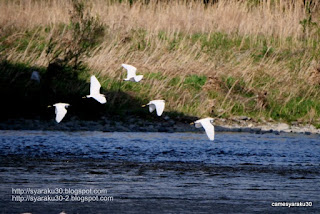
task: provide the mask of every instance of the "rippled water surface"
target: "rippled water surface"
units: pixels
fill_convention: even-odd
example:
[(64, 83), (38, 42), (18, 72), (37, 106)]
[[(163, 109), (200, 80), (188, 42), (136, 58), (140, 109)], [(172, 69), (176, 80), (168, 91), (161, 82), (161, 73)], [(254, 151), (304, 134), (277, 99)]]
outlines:
[[(20, 131), (0, 131), (0, 188), (1, 196), (0, 207), (2, 213), (58, 213), (62, 211), (69, 213), (206, 213), (246, 213), (263, 211), (278, 213), (316, 213), (320, 211), (320, 140), (318, 135), (275, 134), (218, 133), (214, 142), (208, 141), (205, 134), (183, 133), (124, 133), (78, 132)], [(33, 202), (21, 202), (13, 201), (12, 189), (27, 189), (37, 189), (66, 189), (104, 189), (108, 191), (107, 195), (112, 197), (112, 201), (81, 202), (77, 201)], [(272, 202), (312, 202), (312, 207), (271, 207)], [(60, 194), (65, 197), (66, 193)]]

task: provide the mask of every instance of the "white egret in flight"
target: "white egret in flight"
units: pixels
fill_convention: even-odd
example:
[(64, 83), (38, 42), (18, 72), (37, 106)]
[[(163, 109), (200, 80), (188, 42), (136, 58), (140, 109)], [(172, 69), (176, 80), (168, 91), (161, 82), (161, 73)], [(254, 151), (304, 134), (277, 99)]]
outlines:
[(213, 141), (214, 139), (214, 137), (215, 133), (213, 124), (212, 124), (214, 120), (213, 118), (207, 117), (209, 118), (200, 119), (190, 124), (195, 124), (196, 129), (197, 128), (201, 128), (202, 127), (204, 128), (207, 135), (210, 140)]
[(91, 97), (93, 98), (102, 104), (106, 103), (107, 102), (104, 94), (100, 94), (100, 91), (101, 85), (97, 79), (94, 75), (91, 76), (90, 85), (90, 95), (85, 96), (88, 98), (92, 98)]
[(40, 83), (40, 75), (38, 71), (33, 71), (31, 75), (30, 79), (36, 81), (38, 83)]
[(142, 105), (142, 107), (146, 107), (144, 106), (149, 105), (149, 109), (150, 113), (154, 111), (155, 109), (156, 111), (158, 116), (161, 116), (164, 110), (165, 106), (165, 101), (163, 100), (153, 100), (151, 101), (147, 104), (146, 105)]
[(122, 68), (123, 66), (127, 71), (127, 78), (123, 80), (127, 81), (138, 82), (143, 78), (143, 75), (136, 75), (136, 70), (137, 70), (134, 66), (126, 64), (122, 64)]
[[(65, 116), (67, 112), (66, 108), (71, 105), (67, 103), (57, 103), (53, 105), (55, 107), (55, 111), (56, 117), (55, 119), (57, 123), (60, 123), (61, 121)], [(53, 106), (49, 106), (47, 107), (51, 107)]]

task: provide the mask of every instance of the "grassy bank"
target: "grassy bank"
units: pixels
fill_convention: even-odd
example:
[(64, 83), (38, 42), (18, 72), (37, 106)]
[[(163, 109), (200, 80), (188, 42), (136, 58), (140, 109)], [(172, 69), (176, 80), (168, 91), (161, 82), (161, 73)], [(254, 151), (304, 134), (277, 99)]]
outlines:
[[(221, 1), (217, 4), (204, 6), (201, 1), (197, 2), (176, 1), (156, 4), (154, 0), (147, 4), (137, 1), (131, 5), (127, 1), (91, 0), (86, 6), (84, 15), (94, 18), (90, 30), (94, 29), (96, 33), (92, 38), (87, 34), (88, 40), (81, 40), (80, 32), (86, 32), (84, 25), (77, 30), (73, 25), (78, 20), (72, 20), (74, 8), (72, 2), (59, 0), (47, 1), (1, 1), (0, 2), (0, 55), (2, 62), (1, 79), (10, 85), (1, 83), (2, 93), (12, 86), (18, 91), (24, 91), (23, 85), (28, 84), (28, 74), (35, 68), (39, 69), (48, 83), (43, 83), (48, 89), (39, 88), (43, 96), (50, 97), (41, 101), (41, 107), (60, 99), (68, 101), (68, 96), (74, 97), (74, 103), (84, 104), (75, 97), (85, 96), (88, 91), (89, 74), (94, 74), (99, 78), (108, 101), (101, 111), (116, 114), (144, 114), (139, 105), (153, 99), (166, 99), (166, 111), (173, 115), (182, 114), (200, 117), (207, 116), (228, 118), (238, 115), (246, 115), (262, 121), (271, 119), (279, 121), (310, 123), (320, 126), (320, 22), (318, 10), (304, 6), (298, 3), (294, 5), (288, 1)], [(124, 82), (120, 81), (126, 74), (120, 63), (131, 64), (138, 68), (138, 74), (144, 74), (144, 80), (140, 83)], [(49, 64), (60, 59), (72, 59), (61, 66), (59, 73), (47, 74)], [(82, 63), (74, 67), (75, 58), (68, 56), (66, 49), (76, 52), (85, 46), (77, 60)], [(22, 76), (19, 70), (26, 73), (24, 82), (18, 82), (14, 79)]]

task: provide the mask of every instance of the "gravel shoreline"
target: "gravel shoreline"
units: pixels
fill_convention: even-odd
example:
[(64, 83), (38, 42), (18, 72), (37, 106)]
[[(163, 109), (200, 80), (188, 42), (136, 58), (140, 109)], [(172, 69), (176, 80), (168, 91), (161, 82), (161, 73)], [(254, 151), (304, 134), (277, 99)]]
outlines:
[[(0, 121), (0, 130), (41, 130), (64, 131), (92, 131), (115, 132), (170, 132), (168, 133), (177, 132), (203, 132), (203, 129), (198, 129), (188, 123), (196, 119), (197, 118), (192, 118), (176, 120), (172, 119), (167, 116), (163, 119), (156, 119), (156, 121), (152, 121), (130, 116), (125, 121), (112, 118), (103, 117), (97, 120), (80, 120), (75, 117), (69, 119), (58, 124), (53, 120), (27, 119), (11, 119)], [(246, 132), (259, 134), (268, 133), (273, 133), (277, 134), (282, 133), (319, 134), (320, 134), (320, 129), (316, 129), (313, 125), (305, 125), (299, 124), (289, 125), (285, 123), (267, 122), (262, 123), (260, 122), (256, 122), (246, 117), (237, 117), (239, 118), (227, 119), (223, 119), (219, 118), (214, 120), (215, 132)]]

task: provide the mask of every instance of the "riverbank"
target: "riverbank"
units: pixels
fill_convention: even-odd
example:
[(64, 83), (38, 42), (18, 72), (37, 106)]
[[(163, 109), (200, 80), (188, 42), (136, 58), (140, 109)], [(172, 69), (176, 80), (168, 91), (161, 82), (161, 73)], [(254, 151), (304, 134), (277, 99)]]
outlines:
[[(97, 120), (80, 120), (76, 117), (72, 117), (58, 124), (54, 120), (28, 119), (9, 119), (4, 121), (0, 121), (0, 130), (40, 130), (63, 131), (92, 131), (115, 132), (166, 132), (170, 133), (175, 132), (204, 132), (204, 130), (195, 128), (195, 127), (189, 123), (197, 119), (197, 118), (190, 117), (173, 119), (167, 116), (163, 118), (155, 118), (155, 120), (147, 120), (136, 117), (129, 116), (127, 119), (116, 117), (111, 119), (107, 117), (102, 117)], [(250, 118), (244, 116), (230, 119), (224, 119), (218, 118), (214, 120), (215, 132), (244, 132), (260, 134), (268, 133), (272, 133), (276, 134), (283, 133), (316, 134), (320, 134), (320, 129), (316, 129), (313, 125), (306, 125), (297, 123), (289, 125), (290, 124), (275, 122), (256, 122)]]
[[(198, 117), (228, 118), (230, 122), (222, 122), (217, 126), (230, 127), (229, 130), (257, 127), (269, 130), (292, 130), (286, 126), (277, 124), (284, 122), (289, 124), (295, 130), (310, 130), (298, 124), (311, 124), (320, 129), (320, 49), (319, 10), (307, 13), (302, 5), (290, 3), (286, 4), (279, 4), (272, 1), (262, 2), (251, 5), (252, 1), (230, 1), (204, 7), (201, 1), (189, 3), (182, 1), (146, 5), (140, 0), (131, 5), (126, 1), (117, 2), (93, 0), (91, 5), (81, 6), (83, 1), (67, 1), (55, 0), (51, 2), (23, 1), (16, 2), (0, 1), (0, 93), (4, 104), (0, 106), (0, 118), (31, 118), (38, 117), (49, 121), (52, 117), (46, 107), (58, 102), (65, 102), (71, 105), (68, 115), (76, 120), (92, 120), (107, 115), (135, 115), (143, 117), (147, 112), (140, 106), (154, 99), (162, 99), (166, 101), (165, 110), (172, 119), (177, 115), (186, 115)], [(129, 125), (110, 126), (103, 118), (98, 124), (100, 130), (165, 130), (176, 126), (168, 124), (158, 128), (158, 124), (138, 125), (134, 122)], [(107, 98), (107, 105), (101, 105), (94, 100), (81, 98), (89, 93), (90, 75), (95, 75), (101, 84), (101, 91)], [(143, 80), (138, 83), (121, 81), (126, 77), (126, 71), (121, 66), (122, 62), (137, 67), (137, 75), (144, 75)], [(63, 125), (46, 122), (26, 122), (32, 124), (25, 126), (49, 129), (67, 129)], [(243, 115), (253, 118), (257, 121), (236, 122), (231, 118)], [(82, 122), (67, 122), (72, 129), (82, 129)], [(40, 81), (30, 80), (33, 71), (39, 71)], [(176, 128), (175, 131), (184, 130), (190, 128)], [(268, 118), (272, 119), (269, 125)]]

